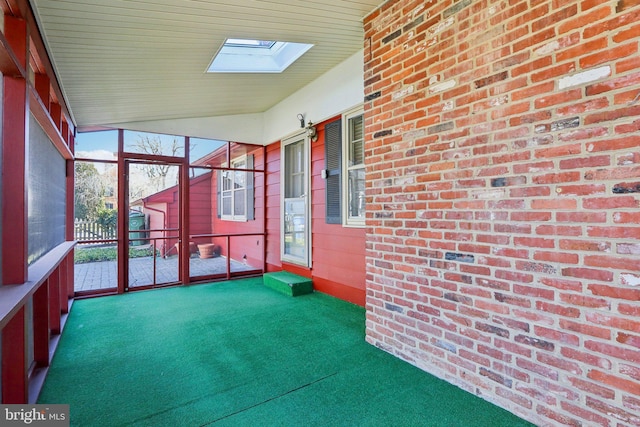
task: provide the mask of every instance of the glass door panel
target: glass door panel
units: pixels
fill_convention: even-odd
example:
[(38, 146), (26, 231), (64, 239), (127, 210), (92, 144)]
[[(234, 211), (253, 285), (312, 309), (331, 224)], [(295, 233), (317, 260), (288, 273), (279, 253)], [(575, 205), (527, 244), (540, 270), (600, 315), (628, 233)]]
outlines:
[(282, 260), (309, 266), (310, 256), (310, 229), (308, 200), (309, 178), (308, 173), (309, 165), (308, 146), (306, 137), (299, 137), (283, 142), (283, 155), (284, 165), (282, 178), (283, 182), (283, 189)]
[(306, 204), (304, 199), (287, 199), (285, 203), (284, 243), (284, 252), (286, 256), (301, 260), (306, 260), (306, 219), (305, 210)]

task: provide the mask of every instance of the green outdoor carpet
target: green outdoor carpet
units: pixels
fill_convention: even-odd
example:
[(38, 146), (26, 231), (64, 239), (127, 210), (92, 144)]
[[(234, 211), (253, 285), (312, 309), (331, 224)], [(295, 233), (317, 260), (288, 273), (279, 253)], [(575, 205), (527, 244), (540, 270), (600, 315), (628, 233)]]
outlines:
[(364, 342), (364, 309), (318, 293), (291, 298), (263, 286), (261, 277), (214, 284), (173, 288), (75, 301), (38, 403), (70, 404), (71, 424), (77, 426), (398, 426), (514, 427), (532, 425), (507, 412), (436, 378)]

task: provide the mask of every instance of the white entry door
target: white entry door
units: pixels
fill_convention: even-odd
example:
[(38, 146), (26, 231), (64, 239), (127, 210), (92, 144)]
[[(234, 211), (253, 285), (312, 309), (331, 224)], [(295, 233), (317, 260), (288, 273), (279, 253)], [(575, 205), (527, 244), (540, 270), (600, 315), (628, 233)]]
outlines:
[(309, 174), (310, 166), (309, 143), (306, 134), (301, 134), (283, 141), (282, 146), (282, 157), (283, 162), (281, 170), (282, 194), (281, 236), (282, 260), (305, 266), (310, 266), (311, 235), (310, 230), (310, 183)]

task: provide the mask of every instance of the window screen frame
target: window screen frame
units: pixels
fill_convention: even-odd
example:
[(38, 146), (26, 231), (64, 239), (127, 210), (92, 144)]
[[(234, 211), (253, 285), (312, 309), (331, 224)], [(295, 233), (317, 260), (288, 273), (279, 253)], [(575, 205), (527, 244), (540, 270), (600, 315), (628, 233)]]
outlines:
[[(253, 200), (254, 196), (253, 187), (253, 183), (254, 175), (252, 171), (253, 167), (253, 154), (246, 154), (232, 159), (229, 169), (220, 170), (218, 176), (218, 198), (217, 202), (219, 209), (219, 219), (226, 221), (246, 222), (253, 219)], [(244, 204), (244, 212), (236, 215), (236, 205), (237, 193), (244, 192), (243, 200)], [(231, 201), (230, 214), (224, 214), (223, 200), (228, 197)], [(244, 186), (241, 188), (235, 188), (236, 177), (240, 177), (240, 173), (244, 175)], [(231, 176), (231, 189), (225, 190), (224, 185), (226, 173)], [(221, 166), (226, 167), (226, 163)]]
[[(365, 172), (365, 155), (364, 108), (360, 106), (344, 113), (342, 117), (342, 171), (341, 175), (342, 193), (341, 201), (342, 209), (342, 222), (343, 226), (348, 227), (363, 228), (366, 224), (366, 208), (363, 208), (363, 216), (352, 216), (350, 212), (350, 203), (352, 199), (351, 188), (349, 184), (349, 176), (351, 171), (356, 171), (360, 170)], [(353, 141), (351, 122), (361, 116), (362, 124), (362, 163), (357, 165), (350, 165), (351, 153), (351, 149)], [(364, 197), (364, 193), (363, 195), (354, 197)], [(365, 174), (365, 184), (366, 182), (366, 172)]]

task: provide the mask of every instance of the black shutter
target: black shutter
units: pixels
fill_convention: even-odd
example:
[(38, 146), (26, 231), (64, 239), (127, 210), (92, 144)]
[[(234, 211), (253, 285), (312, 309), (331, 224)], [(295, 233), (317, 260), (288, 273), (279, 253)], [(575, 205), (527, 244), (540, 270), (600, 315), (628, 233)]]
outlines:
[(326, 223), (331, 224), (342, 224), (341, 213), (341, 194), (342, 190), (341, 179), (342, 155), (342, 135), (341, 120), (339, 119), (325, 125), (325, 168), (327, 172), (326, 183)]

